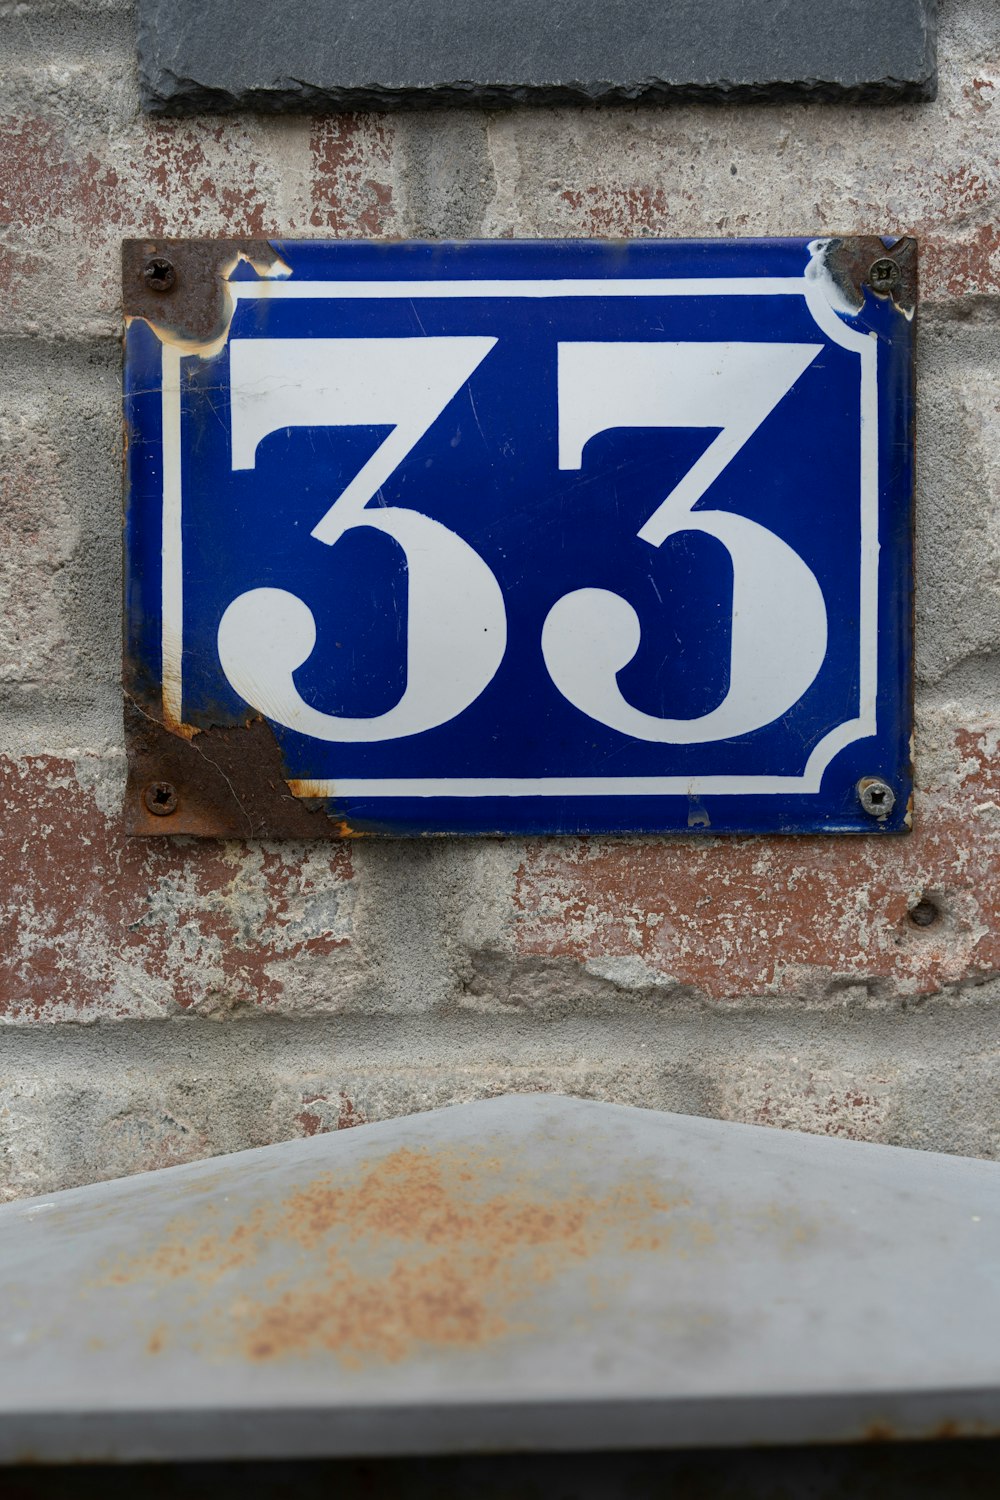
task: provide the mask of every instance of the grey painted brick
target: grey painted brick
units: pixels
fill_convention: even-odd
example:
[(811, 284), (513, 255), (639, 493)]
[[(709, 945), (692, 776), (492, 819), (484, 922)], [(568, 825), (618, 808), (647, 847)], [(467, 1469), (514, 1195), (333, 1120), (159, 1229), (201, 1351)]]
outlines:
[(118, 350), (110, 343), (59, 345), (13, 340), (0, 342), (0, 648), (0, 740), (13, 728), (19, 713), (30, 720), (42, 705), (58, 706), (64, 743), (102, 745), (119, 741), (121, 731), (120, 682), (120, 363)]
[(996, 673), (996, 655), (1000, 648), (1000, 465), (1000, 405), (987, 394), (996, 389), (997, 350), (1000, 339), (1000, 309), (988, 308), (979, 316), (957, 321), (929, 319), (921, 330), (917, 386), (918, 476), (916, 530), (918, 682), (939, 694), (952, 692), (968, 698), (978, 678), (982, 702), (999, 701), (981, 672)]
[(891, 1007), (863, 1016), (851, 1005), (823, 1012), (773, 1013), (752, 1004), (710, 1017), (696, 1011), (565, 1017), (540, 1028), (533, 1018), (360, 1016), (296, 1021), (259, 1017), (222, 1025), (208, 1021), (19, 1030), (5, 1034), (0, 1073), (0, 1201), (328, 1130), (508, 1092), (556, 1092), (606, 1101), (992, 1158), (1000, 1156), (1000, 1107), (995, 1086), (998, 1055), (994, 1018), (996, 985), (963, 1004), (938, 1001), (911, 1008)]
[(74, 58), (101, 55), (106, 69), (110, 57), (116, 53), (123, 58), (134, 52), (136, 19), (134, 0), (0, 0), (0, 55), (6, 59), (8, 68), (29, 63), (59, 66)]
[(140, 64), (144, 106), (152, 111), (246, 108), (390, 108), (418, 104), (506, 104), (706, 97), (933, 98), (936, 7), (934, 0), (896, 0), (892, 6), (872, 6), (868, 0), (826, 0), (823, 5), (777, 5), (767, 0), (629, 0), (613, 6), (602, 0), (484, 0), (462, 7), (449, 0), (290, 0), (266, 11), (253, 0), (140, 0)]

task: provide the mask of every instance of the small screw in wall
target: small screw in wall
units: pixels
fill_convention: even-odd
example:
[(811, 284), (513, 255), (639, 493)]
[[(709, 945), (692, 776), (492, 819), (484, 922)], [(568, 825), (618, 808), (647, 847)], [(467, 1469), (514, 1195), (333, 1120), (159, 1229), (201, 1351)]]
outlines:
[(874, 292), (883, 295), (892, 295), (898, 290), (902, 279), (902, 275), (899, 265), (892, 259), (885, 257), (876, 260), (872, 265), (869, 272), (869, 282)]
[(176, 279), (176, 272), (171, 261), (161, 256), (154, 256), (147, 260), (143, 267), (143, 279), (148, 289), (155, 292), (167, 292), (174, 286)]
[(144, 788), (142, 796), (145, 807), (151, 814), (161, 817), (168, 816), (174, 813), (178, 805), (178, 795), (174, 786), (168, 782), (159, 781), (150, 783)]
[(857, 793), (863, 809), (870, 817), (880, 821), (888, 817), (894, 807), (896, 798), (892, 789), (882, 778), (872, 777), (861, 778), (857, 785)]

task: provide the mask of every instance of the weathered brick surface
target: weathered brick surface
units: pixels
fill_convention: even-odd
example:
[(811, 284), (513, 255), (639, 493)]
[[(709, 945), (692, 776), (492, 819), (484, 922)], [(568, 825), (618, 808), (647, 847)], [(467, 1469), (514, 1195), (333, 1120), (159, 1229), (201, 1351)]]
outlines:
[[(0, 6), (0, 833), (0, 1199), (516, 1088), (547, 1089), (813, 1131), (988, 1155), (1000, 1154), (995, 1008), (1000, 996), (1000, 397), (996, 381), (1000, 322), (1000, 55), (995, 0), (951, 0), (942, 7), (940, 99), (932, 105), (627, 109), (274, 119), (247, 116), (154, 122), (138, 114), (130, 0), (25, 0)], [(333, 847), (129, 841), (121, 830), (119, 252), (122, 237), (145, 234), (378, 236), (815, 234), (852, 231), (918, 233), (924, 245), (919, 377), (917, 803), (910, 839), (461, 841)], [(919, 896), (937, 903), (939, 920), (920, 929), (906, 915)]]
[[(667, 981), (722, 1000), (760, 994), (809, 998), (860, 983), (875, 999), (916, 995), (996, 978), (1000, 972), (1000, 726), (997, 720), (961, 729), (933, 757), (933, 775), (918, 793), (915, 830), (909, 837), (873, 839), (816, 837), (635, 843), (580, 842), (540, 843), (530, 848), (518, 874), (518, 949), (524, 954), (574, 958), (577, 962), (638, 961), (652, 983)], [(920, 899), (933, 901), (941, 916), (929, 927), (914, 928), (907, 913)]]
[(390, 122), (375, 116), (340, 115), (316, 120), (310, 135), (312, 203), (308, 220), (311, 232), (320, 232), (330, 237), (382, 237), (393, 235), (398, 219), (392, 175), (393, 128)]
[[(280, 1011), (289, 1015), (346, 1011), (557, 1015), (600, 1012), (630, 996), (655, 1006), (759, 998), (820, 1007), (855, 997), (880, 1006), (985, 984), (1000, 976), (1000, 725), (995, 719), (956, 729), (950, 714), (925, 739), (914, 834), (897, 838), (568, 840), (438, 847), (252, 845), (128, 839), (122, 832), (113, 777), (103, 763), (36, 757), (0, 760), (0, 1019), (7, 1022)], [(919, 900), (931, 901), (938, 915), (930, 926), (917, 927), (908, 915)]]
[(629, 113), (564, 111), (543, 120), (519, 115), (499, 119), (490, 130), (498, 180), (496, 207), (488, 219), (490, 233), (684, 236), (874, 232), (918, 234), (923, 243), (922, 294), (929, 302), (1000, 291), (1000, 241), (995, 212), (1000, 190), (1000, 61), (995, 8), (989, 1), (943, 7), (939, 98), (935, 104), (881, 111), (877, 108), (748, 107), (730, 111), (710, 107)]
[(306, 955), (322, 974), (330, 1003), (336, 1003), (350, 935), (351, 861), (349, 845), (234, 848), (213, 842), (193, 852), (187, 841), (127, 839), (116, 810), (101, 810), (95, 783), (102, 767), (31, 756), (20, 762), (0, 758), (0, 1022), (170, 1016), (187, 1010), (225, 1016), (247, 1007), (270, 1009), (282, 998), (281, 967)]
[(394, 1014), (448, 1010), (470, 979), (478, 952), (497, 952), (509, 917), (516, 851), (499, 845), (369, 847), (355, 843), (261, 843), (129, 838), (120, 813), (123, 756), (119, 749), (104, 756), (0, 756), (0, 1028), (45, 1022), (241, 1016), (274, 1013), (293, 1016), (354, 1012)]
[(85, 331), (114, 332), (120, 321), (119, 245), (124, 236), (161, 234), (259, 236), (305, 227), (286, 201), (285, 146), (306, 126), (251, 122), (234, 125), (200, 121), (178, 128), (158, 122), (132, 126), (117, 140), (118, 120), (103, 121), (104, 129), (81, 130), (80, 113), (86, 122), (88, 103), (81, 78), (72, 78), (69, 107), (55, 114), (47, 97), (36, 102), (37, 111), (0, 122), (6, 144), (0, 164), (0, 234), (4, 238), (4, 328), (58, 337)]
[(1000, 636), (1000, 389), (997, 371), (997, 350), (1000, 337), (1000, 298), (975, 303), (976, 310), (955, 318), (925, 317), (919, 336), (918, 383), (918, 475), (916, 527), (918, 684), (931, 696), (961, 695), (974, 712), (977, 704), (988, 710), (1000, 702), (995, 674)]
[(147, 235), (260, 236), (331, 234), (368, 236), (393, 232), (393, 134), (389, 125), (353, 117), (311, 124), (307, 119), (201, 119), (183, 122), (152, 121), (138, 113), (130, 28), (116, 37), (97, 66), (78, 27), (67, 53), (54, 59), (30, 48), (26, 55), (13, 17), (0, 14), (0, 54), (7, 39), (13, 44), (0, 111), (4, 149), (0, 159), (0, 331), (64, 337), (87, 333), (115, 334), (120, 324), (120, 244), (123, 237)]
[(0, 398), (0, 741), (17, 741), (16, 721), (26, 705), (37, 710), (40, 698), (58, 705), (70, 743), (78, 742), (84, 720), (99, 744), (120, 738), (120, 437), (109, 417), (120, 399), (119, 353), (112, 344), (54, 350), (50, 346), (32, 347), (21, 341), (0, 341), (0, 367), (5, 377)]
[(501, 1027), (477, 1015), (412, 1018), (363, 1016), (216, 1022), (190, 1016), (182, 1025), (145, 1022), (96, 1027), (25, 1027), (6, 1032), (0, 1073), (0, 1200), (93, 1180), (512, 1091), (558, 1091), (591, 1098), (922, 1148), (985, 1155), (1000, 1153), (1000, 1116), (996, 1101), (997, 1040), (993, 1006), (982, 992), (957, 1004), (867, 1010), (862, 997), (833, 1010), (787, 1013), (752, 1004), (706, 1014), (609, 1004), (604, 1018), (547, 1017), (543, 1040), (535, 1018), (509, 1016)]

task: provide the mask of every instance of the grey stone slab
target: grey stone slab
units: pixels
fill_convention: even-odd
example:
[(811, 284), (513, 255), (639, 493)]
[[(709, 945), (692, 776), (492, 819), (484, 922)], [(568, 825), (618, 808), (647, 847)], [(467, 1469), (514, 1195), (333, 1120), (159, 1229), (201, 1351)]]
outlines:
[(0, 1206), (0, 1461), (257, 1457), (754, 1444), (1000, 1432), (1000, 1164), (537, 1094), (497, 1098)]
[(279, 7), (265, 7), (254, 0), (140, 0), (139, 55), (144, 108), (154, 113), (203, 110), (378, 109), (432, 105), (477, 105), (685, 98), (795, 97), (888, 100), (934, 97), (936, 0), (822, 0), (544, 0), (475, 0), (467, 5), (445, 0), (287, 0)]

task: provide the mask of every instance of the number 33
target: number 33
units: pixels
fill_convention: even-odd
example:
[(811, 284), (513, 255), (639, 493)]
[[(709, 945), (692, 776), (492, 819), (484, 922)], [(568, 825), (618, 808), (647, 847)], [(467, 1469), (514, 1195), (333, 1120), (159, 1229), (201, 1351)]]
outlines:
[[(237, 339), (230, 342), (233, 470), (253, 469), (257, 446), (270, 432), (293, 426), (382, 425), (393, 429), (312, 531), (314, 538), (332, 547), (352, 527), (370, 526), (391, 536), (405, 552), (408, 572), (407, 670), (405, 691), (392, 709), (371, 718), (324, 714), (301, 698), (293, 679), (316, 645), (315, 619), (304, 601), (284, 589), (256, 588), (237, 596), (221, 617), (218, 652), (229, 683), (253, 708), (294, 731), (325, 741), (383, 741), (424, 732), (457, 716), (483, 693), (504, 658), (507, 634), (506, 610), (499, 584), (484, 560), (458, 535), (424, 514), (399, 507), (365, 508), (497, 343), (489, 336), (359, 339)], [(557, 599), (544, 622), (540, 643), (547, 670), (560, 693), (587, 716), (630, 737), (657, 743), (696, 744), (748, 733), (782, 716), (812, 684), (827, 651), (827, 615), (819, 583), (801, 557), (767, 527), (730, 511), (694, 510), (700, 498), (820, 352), (822, 345), (762, 343), (572, 342), (558, 345), (559, 467), (579, 470), (588, 439), (613, 428), (721, 428), (708, 448), (637, 532), (654, 549), (682, 530), (703, 532), (726, 546), (734, 567), (730, 686), (718, 707), (694, 719), (667, 719), (644, 713), (626, 702), (616, 679), (641, 644), (641, 622), (629, 601), (602, 588), (580, 588)]]

